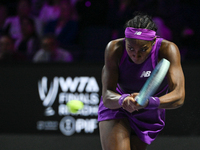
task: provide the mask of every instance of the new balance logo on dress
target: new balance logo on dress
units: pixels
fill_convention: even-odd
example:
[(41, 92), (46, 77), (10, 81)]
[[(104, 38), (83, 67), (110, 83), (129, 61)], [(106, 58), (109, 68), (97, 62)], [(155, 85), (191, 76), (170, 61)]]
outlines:
[(145, 77), (149, 77), (151, 73), (151, 71), (143, 71), (140, 77), (140, 78)]

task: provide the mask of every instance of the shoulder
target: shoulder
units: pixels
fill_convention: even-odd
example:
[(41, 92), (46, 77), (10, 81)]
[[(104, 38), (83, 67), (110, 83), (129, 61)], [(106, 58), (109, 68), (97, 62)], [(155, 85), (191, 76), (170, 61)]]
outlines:
[(161, 46), (159, 52), (159, 56), (160, 60), (162, 58), (169, 58), (180, 57), (180, 54), (179, 49), (176, 44), (167, 40), (163, 40), (161, 44)]
[(174, 47), (176, 47), (178, 46), (174, 43), (170, 41), (163, 39), (161, 45), (161, 49), (166, 49)]
[(19, 21), (19, 17), (17, 16), (13, 16), (6, 18), (5, 23), (5, 24), (18, 22)]
[(57, 50), (59, 53), (64, 53), (62, 54), (66, 53), (69, 53), (68, 50), (64, 49), (60, 47), (58, 47)]
[(60, 59), (67, 62), (72, 62), (73, 61), (73, 57), (71, 53), (68, 51), (64, 49), (60, 48), (57, 49), (57, 54), (58, 54)]
[(35, 54), (33, 58), (33, 61), (36, 62), (42, 60), (43, 56), (44, 58), (45, 52), (43, 49), (39, 49), (41, 50), (38, 50)]
[(40, 56), (45, 54), (45, 51), (43, 49), (39, 49), (35, 54), (35, 57), (40, 57)]
[(116, 39), (109, 42), (107, 46), (108, 46), (108, 47), (113, 49), (114, 48), (116, 50), (123, 47), (124, 43), (124, 38), (119, 38), (121, 39)]
[(57, 51), (61, 56), (66, 56), (64, 57), (68, 56), (67, 57), (72, 55), (69, 51), (62, 48), (58, 48)]
[(108, 43), (106, 47), (105, 54), (105, 59), (109, 59), (110, 61), (110, 59), (115, 60), (118, 62), (119, 62), (123, 53), (124, 47), (124, 39), (122, 38), (114, 40), (113, 40)]

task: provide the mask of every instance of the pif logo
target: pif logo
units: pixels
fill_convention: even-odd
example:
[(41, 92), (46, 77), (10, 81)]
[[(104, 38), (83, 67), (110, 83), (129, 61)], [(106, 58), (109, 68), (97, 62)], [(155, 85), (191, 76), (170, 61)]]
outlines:
[(82, 130), (86, 133), (93, 133), (96, 128), (97, 130), (98, 124), (98, 122), (96, 118), (94, 119), (81, 119), (83, 118), (74, 119), (74, 118), (70, 116), (67, 116), (63, 118), (62, 119), (60, 122), (59, 126), (62, 133), (67, 136), (71, 136), (72, 135), (76, 132), (76, 133), (80, 133)]

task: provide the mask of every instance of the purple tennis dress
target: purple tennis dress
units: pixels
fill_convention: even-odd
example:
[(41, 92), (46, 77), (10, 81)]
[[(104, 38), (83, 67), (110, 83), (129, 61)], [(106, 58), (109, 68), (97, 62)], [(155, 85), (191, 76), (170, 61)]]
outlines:
[[(99, 123), (101, 121), (113, 119), (119, 119), (126, 118), (129, 120), (131, 127), (134, 131), (137, 136), (144, 142), (148, 144), (152, 144), (150, 143), (155, 140), (156, 137), (163, 128), (164, 128), (165, 124), (165, 109), (141, 109), (132, 113), (130, 113), (122, 108), (116, 109), (109, 109), (105, 107), (101, 98), (100, 105), (99, 103), (98, 119)], [(118, 83), (116, 89), (119, 94), (128, 94), (136, 92), (139, 92), (142, 87), (148, 78), (155, 67), (158, 61), (158, 54), (161, 43), (163, 39), (161, 38), (157, 38), (155, 43), (150, 54), (146, 60), (141, 64), (136, 64), (130, 61), (127, 53), (125, 49), (119, 66), (119, 78)], [(168, 86), (166, 78), (165, 78), (161, 85), (154, 96), (158, 97), (167, 93), (168, 91)]]

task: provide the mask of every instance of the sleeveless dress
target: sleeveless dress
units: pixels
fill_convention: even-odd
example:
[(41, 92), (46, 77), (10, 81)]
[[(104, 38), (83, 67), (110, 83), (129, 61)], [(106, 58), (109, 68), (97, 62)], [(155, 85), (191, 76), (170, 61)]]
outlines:
[[(137, 136), (144, 142), (148, 144), (155, 140), (160, 131), (164, 128), (165, 124), (165, 109), (141, 109), (132, 113), (130, 113), (122, 108), (116, 109), (110, 109), (105, 107), (103, 103), (102, 97), (99, 105), (98, 116), (98, 122), (106, 120), (127, 118), (129, 120), (131, 128), (132, 128)], [(124, 45), (124, 52), (120, 62), (119, 69), (119, 76), (118, 83), (116, 89), (119, 94), (130, 94), (135, 92), (139, 92), (142, 87), (148, 78), (158, 62), (158, 54), (163, 38), (157, 38), (147, 59), (141, 64), (136, 64), (130, 61), (126, 50)], [(160, 97), (168, 92), (168, 84), (165, 76), (165, 78), (162, 83), (154, 95), (155, 96)]]

